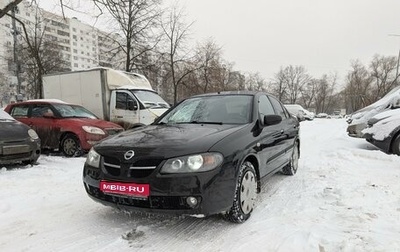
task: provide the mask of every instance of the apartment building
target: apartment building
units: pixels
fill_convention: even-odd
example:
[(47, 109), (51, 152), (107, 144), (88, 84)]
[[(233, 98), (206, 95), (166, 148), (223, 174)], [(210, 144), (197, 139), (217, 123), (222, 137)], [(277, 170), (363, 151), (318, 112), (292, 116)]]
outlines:
[[(111, 49), (116, 47), (114, 40), (119, 35), (115, 34), (111, 35), (79, 20), (76, 18), (64, 18), (61, 16), (41, 9), (30, 2), (24, 2), (19, 3), (15, 16), (26, 24), (29, 29), (37, 29), (40, 33), (43, 32), (45, 39), (55, 42), (61, 53), (62, 59), (66, 64), (66, 70), (79, 70), (102, 66), (118, 68), (124, 65), (120, 63), (123, 57), (115, 57), (118, 53)], [(17, 22), (16, 26), (18, 31), (16, 40), (14, 41), (12, 19), (9, 17), (2, 17), (0, 23), (0, 105), (13, 101), (18, 93), (22, 94), (23, 98), (27, 96), (26, 91), (26, 83), (22, 80), (18, 80), (17, 73), (13, 55), (14, 43), (23, 43), (22, 34), (22, 27)], [(3, 8), (10, 0), (0, 0), (0, 8)]]

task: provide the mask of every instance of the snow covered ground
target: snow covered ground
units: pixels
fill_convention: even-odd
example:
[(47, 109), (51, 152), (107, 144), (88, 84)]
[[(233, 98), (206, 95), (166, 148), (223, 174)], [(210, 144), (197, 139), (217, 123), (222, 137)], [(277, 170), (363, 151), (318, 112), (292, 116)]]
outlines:
[(8, 169), (0, 167), (0, 251), (184, 251), (400, 251), (400, 157), (382, 153), (363, 139), (350, 138), (346, 134), (346, 122), (342, 119), (316, 119), (301, 123), (301, 157), (298, 173), (293, 177), (277, 174), (266, 180), (251, 218), (243, 224), (232, 224), (217, 216), (202, 218), (138, 214), (129, 214), (94, 202), (85, 193), (81, 179), (84, 158), (68, 158), (42, 155), (37, 166), (32, 167)]

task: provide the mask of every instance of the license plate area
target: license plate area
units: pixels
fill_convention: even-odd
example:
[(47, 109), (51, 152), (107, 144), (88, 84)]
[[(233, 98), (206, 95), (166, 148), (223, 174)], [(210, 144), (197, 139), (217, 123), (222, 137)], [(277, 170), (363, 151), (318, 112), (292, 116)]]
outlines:
[(102, 180), (101, 182), (100, 180), (100, 191), (101, 191), (106, 194), (114, 194), (121, 195), (127, 197), (139, 198), (143, 199), (147, 199), (150, 194), (150, 185), (148, 184), (125, 183), (123, 182), (114, 182), (106, 181)]
[(17, 154), (26, 153), (30, 151), (30, 147), (27, 145), (14, 145), (10, 146), (3, 146), (2, 151), (3, 155), (8, 155)]

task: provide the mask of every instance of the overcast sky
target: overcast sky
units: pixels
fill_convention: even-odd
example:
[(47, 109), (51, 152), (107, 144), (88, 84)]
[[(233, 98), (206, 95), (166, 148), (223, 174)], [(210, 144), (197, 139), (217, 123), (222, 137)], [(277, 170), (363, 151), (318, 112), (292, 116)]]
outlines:
[(400, 0), (245, 0), (203, 0), (199, 1), (189, 0), (179, 0), (186, 8), (188, 19), (197, 20), (193, 28), (196, 38), (202, 39), (213, 37), (217, 43), (223, 46), (225, 58), (235, 62), (237, 70), (260, 72), (266, 79), (272, 78), (274, 73), (278, 72), (281, 66), (294, 65), (303, 65), (315, 77), (336, 71), (343, 77), (350, 69), (351, 60), (358, 59), (367, 65), (371, 60), (374, 54), (389, 55), (397, 56), (400, 46), (400, 37), (387, 36), (391, 34), (400, 34)]
[[(342, 80), (350, 68), (351, 61), (357, 59), (366, 65), (370, 62), (374, 54), (389, 56), (397, 56), (400, 48), (400, 38), (388, 34), (400, 34), (400, 0), (250, 0), (178, 0), (179, 5), (184, 6), (187, 14), (187, 22), (195, 21), (192, 28), (193, 40), (200, 42), (212, 37), (218, 45), (222, 46), (225, 59), (235, 63), (235, 70), (258, 72), (267, 80), (273, 77), (274, 73), (278, 72), (281, 66), (294, 65), (303, 65), (313, 77), (319, 77), (323, 74), (337, 72)], [(164, 0), (165, 5), (173, 1)]]

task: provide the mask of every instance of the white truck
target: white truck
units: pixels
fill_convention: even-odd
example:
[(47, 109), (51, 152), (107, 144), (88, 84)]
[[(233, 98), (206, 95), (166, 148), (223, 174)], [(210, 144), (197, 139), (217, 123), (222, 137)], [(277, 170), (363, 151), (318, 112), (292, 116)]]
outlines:
[(87, 70), (67, 72), (47, 75), (43, 77), (43, 90), (45, 99), (59, 99), (70, 103), (82, 105), (102, 119), (117, 123), (126, 129), (145, 124), (150, 124), (171, 106), (157, 94), (152, 88), (148, 80), (142, 75), (134, 73), (130, 73), (102, 67)]

